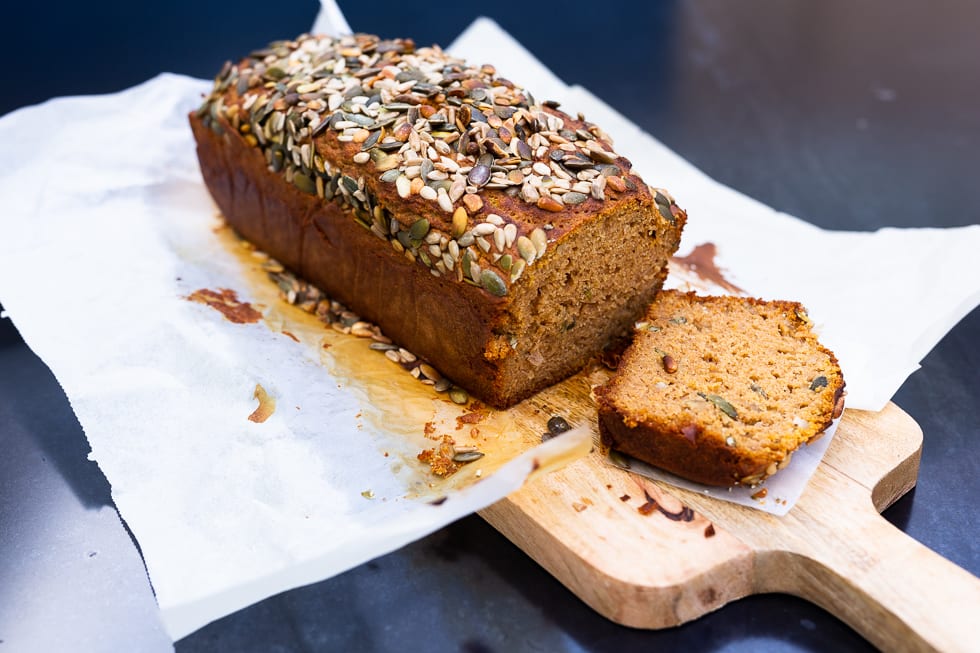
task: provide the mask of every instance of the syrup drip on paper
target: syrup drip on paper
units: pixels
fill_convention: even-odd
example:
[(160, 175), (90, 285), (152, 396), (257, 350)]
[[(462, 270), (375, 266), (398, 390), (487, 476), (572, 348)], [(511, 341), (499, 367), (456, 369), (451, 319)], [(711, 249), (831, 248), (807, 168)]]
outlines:
[(717, 251), (716, 244), (709, 242), (697, 245), (688, 255), (681, 257), (671, 257), (672, 272), (680, 272), (682, 277), (694, 276), (701, 281), (720, 287), (734, 294), (745, 294), (744, 290), (728, 280), (721, 269), (716, 265), (715, 258)]

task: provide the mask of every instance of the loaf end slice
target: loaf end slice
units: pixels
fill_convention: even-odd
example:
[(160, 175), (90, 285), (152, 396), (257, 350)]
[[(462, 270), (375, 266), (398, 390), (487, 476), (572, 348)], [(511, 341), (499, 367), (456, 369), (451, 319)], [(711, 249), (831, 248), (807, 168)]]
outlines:
[(699, 297), (693, 293), (662, 291), (636, 328), (635, 337), (610, 382), (597, 389), (602, 444), (693, 481), (715, 486), (755, 485), (787, 465), (796, 449), (820, 436), (843, 411), (844, 379), (834, 354), (818, 342), (804, 308), (799, 303), (735, 297)]

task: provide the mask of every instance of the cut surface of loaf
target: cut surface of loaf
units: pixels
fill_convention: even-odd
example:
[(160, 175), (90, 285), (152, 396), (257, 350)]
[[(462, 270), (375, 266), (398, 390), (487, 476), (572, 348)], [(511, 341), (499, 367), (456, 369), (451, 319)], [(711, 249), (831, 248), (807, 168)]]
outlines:
[(799, 303), (735, 297), (704, 297), (677, 291), (662, 291), (636, 327), (634, 341), (623, 355), (615, 376), (597, 391), (600, 432), (603, 444), (688, 479), (710, 485), (755, 485), (786, 465), (797, 448), (820, 435), (842, 411), (844, 382), (836, 357), (818, 342), (804, 308)]
[(381, 40), (369, 34), (335, 38), (304, 35), (294, 40), (276, 42), (221, 70), (205, 103), (190, 116), (204, 180), (224, 216), (239, 233), (298, 274), (382, 329), (385, 334), (491, 405), (504, 408), (576, 372), (612, 338), (626, 333), (664, 282), (669, 257), (675, 252), (687, 216), (665, 191), (652, 189), (630, 171), (630, 162), (614, 152), (607, 136), (597, 126), (566, 114), (496, 74), (492, 66), (474, 66), (445, 54), (437, 47), (416, 49), (410, 40)]

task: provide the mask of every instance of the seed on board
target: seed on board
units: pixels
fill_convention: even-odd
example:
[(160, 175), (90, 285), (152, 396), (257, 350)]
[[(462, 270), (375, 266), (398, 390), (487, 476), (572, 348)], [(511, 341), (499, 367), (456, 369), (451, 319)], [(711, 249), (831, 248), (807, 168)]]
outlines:
[(548, 438), (557, 436), (570, 430), (571, 426), (564, 417), (558, 415), (554, 415), (547, 421), (547, 433), (546, 435)]

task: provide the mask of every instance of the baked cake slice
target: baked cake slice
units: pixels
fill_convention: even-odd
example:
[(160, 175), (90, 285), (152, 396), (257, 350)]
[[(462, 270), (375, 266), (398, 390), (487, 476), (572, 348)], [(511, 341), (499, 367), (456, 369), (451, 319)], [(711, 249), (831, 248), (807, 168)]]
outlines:
[(755, 485), (786, 465), (797, 448), (821, 435), (843, 411), (844, 379), (834, 354), (818, 342), (802, 304), (731, 296), (705, 297), (674, 291), (662, 291), (636, 327), (634, 338), (611, 381), (598, 389), (599, 423), (602, 444), (691, 480), (710, 485)]

